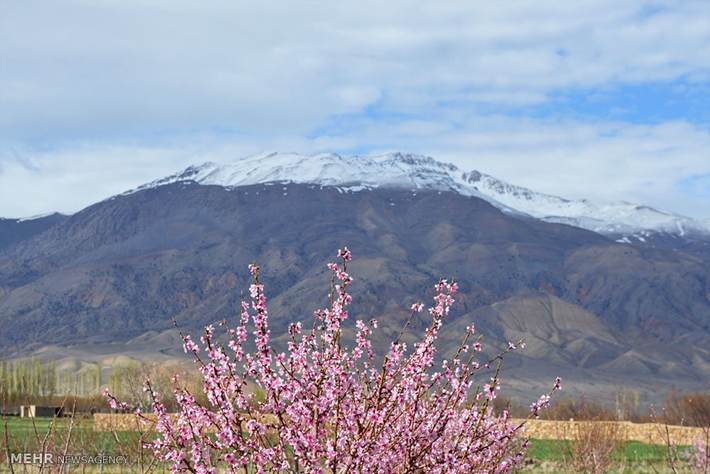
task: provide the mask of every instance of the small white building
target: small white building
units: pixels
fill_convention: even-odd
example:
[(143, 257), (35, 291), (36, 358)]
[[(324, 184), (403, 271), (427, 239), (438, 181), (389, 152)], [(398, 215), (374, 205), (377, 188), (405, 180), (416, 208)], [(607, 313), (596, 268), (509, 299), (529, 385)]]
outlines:
[(20, 405), (20, 417), (26, 417), (30, 418), (41, 417), (61, 417), (63, 411), (62, 407), (50, 406), (24, 405)]

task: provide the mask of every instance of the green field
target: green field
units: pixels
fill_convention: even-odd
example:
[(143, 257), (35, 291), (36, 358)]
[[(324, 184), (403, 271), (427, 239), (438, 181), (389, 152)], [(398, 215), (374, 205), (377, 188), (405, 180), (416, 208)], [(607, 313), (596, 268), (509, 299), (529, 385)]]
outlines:
[[(10, 417), (0, 420), (0, 472), (9, 472), (6, 462), (7, 453), (46, 453), (95, 456), (100, 455), (119, 456), (133, 463), (137, 462), (142, 458), (145, 464), (150, 463), (151, 453), (140, 449), (140, 434), (131, 432), (94, 432), (92, 418), (76, 418), (73, 424), (69, 418), (62, 418), (55, 420), (50, 434), (50, 426), (53, 422), (48, 418), (29, 419), (25, 418)], [(69, 468), (67, 472), (140, 472), (140, 469), (122, 463), (114, 465), (78, 464)], [(25, 466), (18, 466), (14, 472), (25, 472)], [(167, 472), (167, 469), (159, 469), (152, 472)]]
[[(622, 473), (658, 473), (673, 472), (668, 466), (668, 451), (666, 446), (646, 444), (635, 441), (629, 441), (624, 443), (613, 453), (612, 457), (614, 468), (609, 472)], [(551, 473), (556, 472), (572, 472), (565, 468), (571, 455), (571, 442), (562, 440), (531, 439), (528, 452), (528, 461), (529, 465), (525, 472)], [(677, 448), (677, 454), (681, 459), (686, 456), (690, 446), (682, 446)], [(682, 462), (677, 465), (678, 472), (690, 472)]]
[[(646, 444), (635, 441), (630, 441), (625, 443), (614, 454), (614, 459), (621, 461), (632, 462), (664, 462), (667, 455), (667, 446)], [(528, 456), (533, 459), (543, 461), (563, 461), (569, 450), (570, 441), (554, 440), (531, 439)], [(679, 447), (679, 452), (686, 452), (690, 447)]]
[(26, 418), (11, 417), (3, 419), (0, 423), (1, 436), (0, 443), (5, 448), (5, 425), (7, 425), (7, 430), (10, 446), (34, 446), (38, 441), (42, 442), (50, 429), (50, 425), (54, 424), (51, 435), (47, 439), (56, 441), (60, 440), (66, 441), (71, 427), (70, 445), (85, 447), (91, 443), (95, 443), (96, 451), (111, 453), (116, 451), (117, 442), (128, 442), (137, 440), (136, 433), (124, 432), (113, 433), (93, 431), (93, 420), (89, 418), (76, 418), (73, 424), (69, 418), (59, 418), (54, 421), (50, 418), (38, 418), (34, 419)]

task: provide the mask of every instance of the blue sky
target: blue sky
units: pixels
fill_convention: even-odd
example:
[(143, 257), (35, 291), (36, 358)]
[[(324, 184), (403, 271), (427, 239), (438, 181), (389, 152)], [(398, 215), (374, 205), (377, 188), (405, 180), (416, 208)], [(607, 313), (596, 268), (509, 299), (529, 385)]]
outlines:
[(54, 210), (71, 213), (93, 202), (199, 161), (231, 161), (245, 155), (263, 151), (366, 153), (398, 150), (425, 154), (547, 193), (609, 201), (637, 201), (690, 216), (710, 218), (710, 2), (609, 0), (481, 2), (461, 1), (437, 2), (280, 2), (119, 0), (3, 3), (0, 18), (0, 216), (23, 216)]
[(644, 83), (610, 83), (602, 87), (586, 88), (565, 88), (552, 92), (545, 103), (521, 108), (513, 111), (522, 115), (539, 117), (562, 116), (583, 120), (615, 120), (643, 124), (658, 124), (673, 120), (678, 121), (685, 120), (703, 127), (710, 127), (710, 82), (690, 83), (680, 78), (676, 80), (656, 81)]

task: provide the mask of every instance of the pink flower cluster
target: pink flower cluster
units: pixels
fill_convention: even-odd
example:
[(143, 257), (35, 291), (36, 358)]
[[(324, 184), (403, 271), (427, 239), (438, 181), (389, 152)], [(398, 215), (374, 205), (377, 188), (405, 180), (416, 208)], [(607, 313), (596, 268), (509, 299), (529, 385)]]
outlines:
[(710, 428), (706, 427), (704, 439), (701, 438), (697, 439), (693, 446), (691, 453), (690, 460), (691, 465), (697, 473), (701, 473), (705, 474), (710, 472), (710, 445), (707, 440), (710, 439), (710, 435), (708, 431)]
[[(506, 411), (495, 415), (490, 404), (499, 390), (500, 357), (516, 348), (516, 343), (490, 361), (476, 361), (481, 342), (474, 339), (474, 326), (469, 326), (454, 356), (437, 364), (435, 343), (458, 289), (457, 284), (443, 279), (436, 284), (434, 302), (429, 311), (430, 323), (421, 340), (409, 347), (397, 337), (382, 361), (378, 364), (370, 340), (377, 321), (357, 321), (354, 346), (349, 348), (343, 345), (342, 333), (351, 299), (347, 289), (353, 281), (346, 269), (352, 253), (346, 248), (337, 251), (340, 262), (327, 265), (333, 274), (329, 307), (315, 312), (313, 328), (305, 332), (300, 322), (289, 326), (288, 351), (276, 354), (270, 342), (267, 302), (257, 265), (249, 265), (253, 280), (250, 290), (250, 302), (243, 302), (237, 326), (227, 330), (229, 338), (226, 347), (216, 342), (212, 325), (206, 328), (199, 345), (183, 335), (184, 350), (193, 355), (203, 376), (203, 388), (210, 406), (200, 406), (190, 392), (180, 387), (174, 390), (181, 409), (175, 416), (168, 416), (148, 380), (145, 387), (152, 397), (159, 436), (152, 446), (158, 456), (171, 464), (174, 472), (212, 473), (225, 470), (233, 472), (380, 473), (429, 472), (434, 473), (509, 473), (524, 459), (527, 443), (519, 436), (524, 423), (513, 424)], [(476, 372), (499, 362), (493, 378), (480, 389), (473, 379)], [(549, 403), (549, 395), (561, 387), (558, 378), (550, 392), (532, 406), (531, 417)], [(409, 322), (424, 306), (420, 303), (412, 304)], [(255, 351), (249, 352), (244, 348), (251, 330)], [(257, 397), (249, 384), (255, 384), (263, 396)], [(123, 407), (109, 394), (116, 406)]]

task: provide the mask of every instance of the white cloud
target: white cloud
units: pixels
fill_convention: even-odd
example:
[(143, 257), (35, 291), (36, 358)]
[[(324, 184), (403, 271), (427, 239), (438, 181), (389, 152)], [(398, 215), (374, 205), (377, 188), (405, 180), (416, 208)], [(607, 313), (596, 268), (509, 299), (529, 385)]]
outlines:
[(67, 212), (200, 160), (234, 158), (258, 150), (333, 151), (397, 149), (425, 153), (547, 192), (601, 199), (633, 199), (681, 212), (707, 215), (699, 193), (688, 194), (677, 184), (690, 176), (708, 174), (708, 129), (689, 120), (646, 125), (556, 118), (554, 109), (546, 119), (525, 118), (518, 107), (545, 104), (555, 92), (578, 88), (605, 89), (620, 84), (680, 80), (702, 82), (710, 81), (710, 3), (704, 0), (672, 1), (611, 0), (484, 2), (345, 1), (341, 2), (143, 1), (28, 1), (3, 3), (0, 19), (0, 215), (25, 215), (56, 209)]
[(473, 104), (479, 102), (536, 103), (557, 88), (598, 86), (613, 81), (650, 81), (689, 76), (708, 79), (710, 68), (710, 29), (706, 28), (710, 5), (707, 1), (659, 2), (613, 0), (489, 2), (326, 2), (135, 2), (31, 1), (5, 3), (0, 18), (0, 129), (5, 138), (27, 137), (32, 139), (133, 134), (166, 130), (226, 127), (242, 130), (268, 130), (275, 126), (303, 132), (329, 118), (379, 101), (390, 110), (424, 113), (434, 103), (451, 99)]
[(369, 142), (371, 152), (402, 150), (428, 154), (442, 161), (453, 162), (464, 170), (476, 169), (535, 190), (563, 196), (608, 201), (625, 199), (699, 217), (708, 217), (707, 195), (697, 192), (697, 186), (684, 188), (677, 185), (691, 177), (710, 173), (710, 132), (682, 121), (657, 125), (632, 125), (620, 123), (594, 123), (523, 120), (500, 117), (472, 118), (454, 128), (446, 121), (363, 121), (341, 133), (306, 138), (288, 134), (226, 138), (219, 136), (190, 136), (162, 146), (128, 144), (107, 146), (100, 144), (71, 146), (56, 150), (14, 152), (12, 160), (6, 155), (4, 168), (0, 174), (0, 216), (25, 216), (53, 210), (73, 212), (94, 202), (179, 170), (189, 165), (209, 161), (225, 162), (266, 150), (310, 152), (327, 151), (353, 152)]

